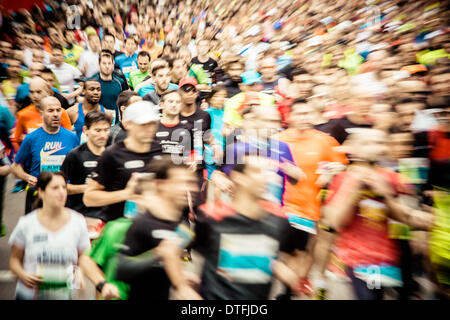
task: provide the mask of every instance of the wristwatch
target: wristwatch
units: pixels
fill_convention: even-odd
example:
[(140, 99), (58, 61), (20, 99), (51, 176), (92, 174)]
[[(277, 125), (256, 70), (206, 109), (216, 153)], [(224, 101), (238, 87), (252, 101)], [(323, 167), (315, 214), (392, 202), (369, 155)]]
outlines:
[(102, 281), (96, 285), (96, 290), (100, 293), (101, 293), (104, 286), (107, 282), (106, 281)]

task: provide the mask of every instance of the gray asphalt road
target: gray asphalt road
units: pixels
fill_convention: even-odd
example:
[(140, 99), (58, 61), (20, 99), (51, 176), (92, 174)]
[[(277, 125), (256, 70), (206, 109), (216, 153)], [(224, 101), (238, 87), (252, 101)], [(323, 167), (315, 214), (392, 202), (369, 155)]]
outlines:
[(6, 226), (8, 234), (0, 239), (0, 299), (5, 300), (9, 300), (14, 299), (14, 295), (16, 282), (15, 279), (8, 270), (8, 263), (10, 252), (8, 242), (10, 235), (17, 223), (20, 217), (24, 214), (26, 192), (14, 193), (10, 192), (15, 182), (14, 176), (10, 175), (7, 180), (5, 191), (3, 218), (3, 222)]

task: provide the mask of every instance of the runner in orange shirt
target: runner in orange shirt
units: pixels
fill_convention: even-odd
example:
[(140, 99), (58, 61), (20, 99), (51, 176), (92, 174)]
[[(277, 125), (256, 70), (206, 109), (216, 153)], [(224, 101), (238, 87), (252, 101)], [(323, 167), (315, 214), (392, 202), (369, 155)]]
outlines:
[[(39, 128), (43, 126), (43, 120), (39, 111), (40, 101), (49, 95), (51, 89), (46, 81), (39, 77), (34, 77), (30, 83), (30, 99), (32, 104), (21, 110), (15, 115), (17, 119), (12, 142), (15, 149), (17, 151), (26, 135)], [(68, 130), (72, 130), (72, 124), (66, 110), (62, 109), (61, 125)]]
[(338, 142), (330, 136), (313, 128), (314, 107), (303, 99), (298, 99), (293, 102), (290, 118), (290, 125), (288, 129), (278, 134), (278, 139), (288, 144), (291, 150), (294, 161), (304, 173), (306, 178), (294, 185), (287, 182), (283, 202), (291, 226), (298, 235), (298, 241), (303, 241), (305, 250), (296, 252), (298, 266), (294, 267), (299, 277), (303, 278), (303, 292), (312, 295), (312, 289), (307, 279), (308, 274), (313, 264), (313, 256), (312, 251), (316, 242), (316, 237), (310, 237), (317, 234), (317, 223), (320, 218), (321, 203), (319, 197), (320, 186), (317, 182), (319, 176), (317, 172), (321, 162), (336, 163), (348, 163), (346, 156), (333, 148), (340, 146)]

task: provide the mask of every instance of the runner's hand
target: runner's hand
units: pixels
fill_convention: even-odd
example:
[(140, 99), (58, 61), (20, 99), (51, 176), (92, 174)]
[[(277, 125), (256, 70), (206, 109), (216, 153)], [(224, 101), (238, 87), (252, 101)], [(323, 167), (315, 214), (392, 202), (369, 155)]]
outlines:
[(208, 109), (209, 105), (206, 101), (207, 100), (203, 99), (201, 104), (200, 107), (203, 111), (204, 110)]
[(135, 194), (135, 190), (138, 184), (138, 178), (136, 174), (137, 173), (133, 173), (131, 177), (127, 183), (126, 187), (125, 188), (128, 192), (130, 197)]
[(35, 187), (37, 182), (37, 178), (33, 176), (29, 175), (27, 182), (30, 186), (31, 187)]
[(373, 171), (365, 177), (365, 182), (375, 193), (386, 196), (391, 196), (395, 193), (392, 187), (386, 179), (378, 173), (374, 171)]
[(34, 288), (38, 286), (38, 285), (42, 283), (42, 277), (34, 274), (28, 273), (24, 273), (20, 278), (20, 279), (26, 286), (30, 288)]
[(214, 172), (211, 178), (212, 183), (223, 192), (227, 192), (232, 193), (233, 189), (233, 184), (231, 180), (226, 177), (222, 174), (216, 172), (215, 174)]
[(280, 163), (280, 169), (289, 177), (297, 181), (305, 180), (307, 177), (303, 170), (295, 165), (291, 162), (285, 159), (284, 160), (284, 161)]
[(426, 230), (430, 229), (433, 225), (434, 224), (435, 216), (432, 214), (424, 211), (418, 210), (411, 210), (410, 215), (409, 224), (413, 227), (420, 228)]
[(104, 285), (101, 293), (102, 297), (106, 300), (116, 299), (120, 299), (119, 291), (117, 287), (114, 285), (109, 283), (105, 283), (105, 285)]

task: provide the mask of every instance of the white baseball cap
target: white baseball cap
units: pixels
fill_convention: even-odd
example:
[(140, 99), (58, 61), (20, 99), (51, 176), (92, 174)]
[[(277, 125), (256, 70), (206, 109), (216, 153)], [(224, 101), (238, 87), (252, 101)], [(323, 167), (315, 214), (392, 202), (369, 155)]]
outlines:
[(160, 120), (159, 110), (158, 106), (151, 103), (147, 101), (139, 101), (129, 105), (125, 110), (123, 116), (123, 122), (130, 121), (137, 124), (145, 124), (151, 122)]

